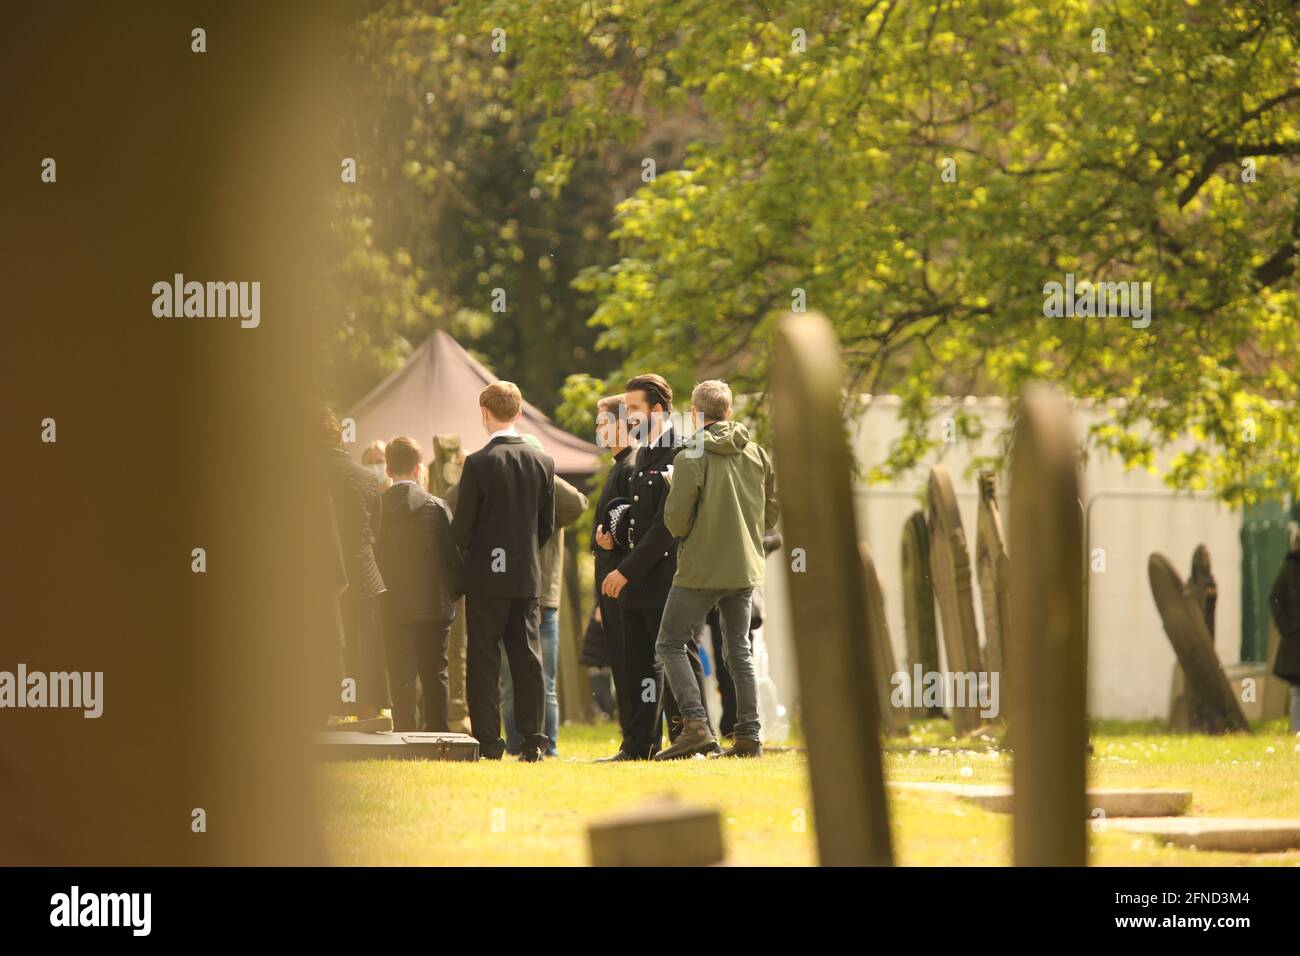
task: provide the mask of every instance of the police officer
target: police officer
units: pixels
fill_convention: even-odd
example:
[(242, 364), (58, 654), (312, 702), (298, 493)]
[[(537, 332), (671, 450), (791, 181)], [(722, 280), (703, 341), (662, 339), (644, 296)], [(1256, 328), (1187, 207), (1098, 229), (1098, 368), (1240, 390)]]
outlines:
[[(658, 374), (648, 373), (633, 377), (627, 384), (625, 398), (628, 426), (640, 447), (635, 450), (625, 492), (631, 503), (624, 517), (630, 546), (625, 557), (605, 577), (600, 588), (605, 596), (618, 599), (623, 627), (625, 681), (632, 695), (622, 748), (610, 761), (651, 759), (660, 747), (663, 717), (668, 716), (670, 740), (675, 739), (680, 729), (680, 717), (654, 656), (662, 613), (676, 570), (676, 543), (663, 524), (663, 509), (670, 487), (673, 460), (681, 443), (672, 423), (672, 389)], [(686, 649), (704, 700), (704, 684), (698, 644), (695, 640)]]

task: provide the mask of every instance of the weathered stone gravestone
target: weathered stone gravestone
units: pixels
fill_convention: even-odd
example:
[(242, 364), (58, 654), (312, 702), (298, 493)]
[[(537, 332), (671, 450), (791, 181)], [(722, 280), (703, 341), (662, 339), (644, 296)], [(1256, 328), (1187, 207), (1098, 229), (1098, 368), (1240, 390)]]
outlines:
[(989, 673), (998, 673), (1000, 685), (1005, 689), (1005, 637), (1008, 609), (1008, 595), (1010, 566), (996, 496), (995, 475), (989, 471), (982, 471), (979, 476), (979, 505), (977, 523), (976, 556), (976, 572), (981, 594), (981, 604), (985, 629), (984, 666)]
[[(1194, 550), (1187, 587), (1195, 604), (1202, 614), (1212, 641), (1215, 634), (1215, 614), (1217, 603), (1217, 584), (1212, 574), (1209, 551), (1203, 543)], [(1181, 664), (1175, 662), (1171, 689), (1170, 728), (1176, 732), (1197, 732), (1192, 725), (1190, 714), (1203, 712), (1206, 704), (1202, 701), (1191, 701), (1196, 691), (1188, 686)]]
[[(468, 732), (469, 726), (466, 693), (466, 664), (467, 642), (464, 599), (457, 601), (456, 615), (448, 639), (448, 725), (454, 730)], [(459, 483), (463, 465), (461, 460), (462, 442), (458, 435), (433, 436), (431, 458), (428, 469), (428, 492), (444, 499), (450, 490)]]
[(1083, 627), (1083, 538), (1077, 454), (1073, 429), (1064, 400), (1054, 390), (1038, 387), (1024, 394), (1013, 438), (1011, 461), (1010, 553), (1018, 557), (1011, 566), (1006, 656), (1009, 672), (1024, 677), (1009, 684), (1006, 709), (1013, 745), (1014, 861), (1018, 866), (1083, 866), (1087, 864), (1086, 729), (1086, 649)]
[(588, 829), (592, 866), (703, 866), (719, 864), (726, 858), (720, 816), (716, 809), (683, 804), (670, 796), (649, 801), (624, 813), (590, 823)]
[[(869, 547), (863, 542), (859, 547), (863, 570), (863, 585), (867, 604), (868, 626), (867, 639), (873, 652), (874, 674), (883, 727), (889, 735), (905, 736), (909, 733), (908, 706), (894, 706), (892, 699), (893, 676), (897, 671), (885, 610), (883, 592)], [(913, 693), (919, 693), (919, 688), (915, 688)]]
[(1198, 607), (1195, 596), (1184, 584), (1167, 558), (1154, 552), (1148, 562), (1149, 577), (1154, 599), (1167, 635), (1183, 670), (1187, 687), (1188, 725), (1200, 732), (1213, 734), (1249, 730), (1249, 726), (1234, 692), (1218, 659), (1202, 607)]
[[(908, 657), (909, 672), (913, 672), (916, 665), (920, 665), (923, 674), (940, 672), (935, 616), (934, 595), (931, 577), (929, 531), (924, 513), (918, 510), (910, 516), (904, 527), (901, 546), (901, 572), (903, 587), (903, 615)], [(912, 711), (913, 717), (940, 716), (942, 707), (926, 708), (914, 699)]]
[(788, 583), (820, 862), (824, 865), (891, 865), (893, 860), (881, 749), (881, 714), (873, 673), (867, 608), (852, 496), (852, 459), (842, 425), (840, 392), (844, 379), (836, 338), (828, 321), (816, 313), (788, 314), (783, 318), (777, 336), (772, 374), (775, 422), (775, 448)]
[[(929, 473), (928, 520), (930, 535), (932, 580), (938, 605), (948, 672), (952, 675), (979, 675), (982, 670), (977, 625), (974, 611), (969, 551), (953, 486), (947, 468), (935, 464)], [(949, 708), (956, 735), (965, 735), (977, 730), (981, 724), (980, 709), (977, 702), (967, 695), (966, 701), (951, 701)]]

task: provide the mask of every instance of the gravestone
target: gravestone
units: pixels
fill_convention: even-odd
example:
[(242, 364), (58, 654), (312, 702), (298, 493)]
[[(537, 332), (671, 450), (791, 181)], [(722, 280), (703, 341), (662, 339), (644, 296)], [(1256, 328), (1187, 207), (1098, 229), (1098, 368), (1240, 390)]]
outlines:
[(979, 505), (977, 523), (976, 558), (976, 571), (980, 589), (985, 632), (985, 669), (991, 673), (998, 673), (1001, 687), (1006, 688), (1005, 655), (1005, 640), (1010, 566), (996, 496), (995, 475), (990, 471), (981, 471), (979, 475)]
[[(978, 674), (982, 671), (977, 625), (974, 611), (969, 551), (953, 486), (946, 466), (936, 465), (930, 470), (928, 504), (932, 580), (938, 605), (948, 672), (952, 674)], [(956, 735), (970, 734), (979, 728), (981, 719), (977, 702), (966, 699), (961, 707), (956, 700), (948, 703)]]
[(1184, 673), (1187, 686), (1188, 724), (1199, 732), (1213, 734), (1250, 730), (1234, 692), (1218, 659), (1202, 608), (1197, 606), (1195, 595), (1184, 585), (1167, 557), (1153, 552), (1148, 563), (1150, 586), (1165, 630)]
[(702, 866), (722, 864), (725, 855), (720, 814), (715, 808), (687, 805), (672, 797), (653, 799), (631, 810), (588, 824), (588, 832), (592, 866), (652, 867), (669, 866)]
[[(919, 663), (923, 673), (938, 673), (939, 664), (933, 588), (931, 578), (929, 532), (924, 512), (917, 510), (910, 516), (904, 527), (901, 546), (901, 573), (903, 585), (903, 616), (910, 673)], [(943, 712), (941, 707), (926, 708), (914, 701), (913, 717), (938, 716)]]
[(779, 324), (771, 376), (774, 401), (775, 451), (789, 597), (821, 865), (892, 865), (892, 851), (881, 749), (880, 713), (870, 648), (863, 638), (869, 627), (852, 494), (852, 461), (843, 426), (840, 392), (844, 378), (836, 337), (827, 319), (816, 313), (788, 313)]
[[(466, 667), (467, 637), (465, 619), (465, 606), (463, 597), (457, 601), (456, 615), (448, 639), (448, 726), (454, 730), (469, 732), (469, 726), (466, 692)], [(428, 470), (428, 491), (439, 498), (446, 498), (447, 494), (460, 480), (463, 465), (461, 438), (456, 435), (433, 436), (431, 458)]]
[[(1199, 544), (1194, 551), (1188, 583), (1188, 589), (1196, 606), (1201, 612), (1212, 640), (1215, 634), (1215, 612), (1217, 604), (1217, 584), (1211, 571), (1209, 551), (1204, 544)], [(1197, 732), (1192, 725), (1190, 714), (1204, 712), (1205, 703), (1201, 701), (1192, 701), (1196, 689), (1188, 687), (1181, 664), (1175, 662), (1171, 689), (1170, 728), (1176, 732)]]
[(1009, 684), (1006, 710), (1013, 748), (1014, 863), (1019, 866), (1083, 866), (1087, 864), (1086, 729), (1086, 649), (1083, 627), (1083, 534), (1075, 432), (1063, 397), (1042, 385), (1023, 394), (1011, 449), (1009, 552), (1017, 557), (1010, 571), (1008, 624), (1005, 649), (1009, 671), (1025, 677)]
[[(906, 736), (909, 732), (908, 707), (894, 707), (892, 700), (892, 679), (897, 670), (885, 610), (883, 592), (869, 547), (863, 542), (859, 547), (863, 569), (863, 585), (867, 603), (868, 629), (865, 636), (873, 652), (874, 673), (883, 726), (888, 734), (895, 736)], [(919, 693), (919, 688), (914, 688), (914, 693)]]
[(476, 761), (480, 755), (478, 741), (469, 735), (456, 733), (395, 732), (368, 733), (335, 730), (317, 733), (315, 737), (316, 752), (324, 759), (334, 761), (381, 759), (456, 761)]

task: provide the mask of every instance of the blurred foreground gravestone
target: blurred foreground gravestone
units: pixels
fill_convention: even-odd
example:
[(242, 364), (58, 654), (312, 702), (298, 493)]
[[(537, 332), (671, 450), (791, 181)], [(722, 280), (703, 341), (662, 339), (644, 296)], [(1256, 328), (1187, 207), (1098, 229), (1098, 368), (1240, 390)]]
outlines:
[(670, 796), (649, 801), (629, 811), (589, 823), (588, 830), (592, 866), (648, 867), (671, 866), (705, 866), (724, 863), (725, 853), (720, 816), (716, 809), (683, 804)]
[(1011, 567), (1006, 655), (1010, 673), (1023, 676), (1009, 685), (1006, 711), (1013, 743), (1014, 862), (1019, 866), (1083, 866), (1087, 864), (1086, 731), (1086, 660), (1082, 597), (1083, 539), (1077, 452), (1072, 424), (1064, 401), (1055, 391), (1039, 387), (1024, 393), (1013, 437), (1010, 476), (1010, 553), (1017, 557)]
[(996, 496), (995, 476), (992, 471), (981, 471), (979, 477), (979, 506), (977, 522), (976, 565), (985, 630), (985, 669), (990, 673), (998, 673), (1000, 685), (1005, 691), (1005, 636), (1007, 623), (1009, 579), (1010, 568)]
[[(464, 598), (457, 601), (456, 614), (448, 639), (448, 725), (453, 731), (468, 732), (469, 728), (466, 694), (466, 661), (467, 641)], [(450, 490), (458, 485), (463, 467), (461, 438), (456, 435), (433, 436), (431, 460), (428, 471), (428, 489), (431, 494), (446, 499)]]
[[(979, 643), (973, 600), (969, 551), (953, 486), (947, 469), (940, 464), (931, 468), (928, 489), (932, 580), (939, 609), (948, 673), (953, 676), (953, 685), (961, 675), (978, 675), (981, 671)], [(966, 694), (966, 700), (947, 702), (956, 735), (966, 735), (978, 729), (981, 722), (979, 703)]]
[(1188, 726), (1198, 732), (1214, 734), (1249, 730), (1249, 726), (1234, 692), (1220, 663), (1204, 615), (1203, 608), (1198, 606), (1195, 595), (1185, 586), (1172, 565), (1164, 555), (1154, 552), (1149, 558), (1148, 567), (1151, 590), (1165, 629), (1185, 676)]
[(852, 497), (852, 462), (841, 415), (842, 370), (838, 343), (828, 320), (816, 313), (786, 314), (777, 335), (771, 381), (774, 399), (775, 448), (790, 604), (814, 806), (819, 858), (822, 865), (891, 865), (893, 859), (881, 750), (880, 707), (873, 669), (871, 639)]
[[(939, 662), (930, 560), (929, 533), (924, 512), (917, 510), (910, 516), (904, 527), (901, 546), (901, 571), (903, 590), (903, 614), (909, 674), (919, 664), (923, 674), (939, 673)], [(913, 717), (940, 716), (942, 707), (926, 708), (914, 699), (912, 713)]]
[[(885, 610), (883, 592), (870, 550), (865, 542), (859, 545), (863, 569), (863, 584), (867, 603), (868, 625), (868, 642), (873, 651), (874, 675), (883, 726), (888, 734), (895, 736), (905, 736), (909, 733), (908, 706), (894, 706), (892, 699), (892, 679), (897, 670)], [(919, 693), (920, 688), (914, 688), (913, 693)]]

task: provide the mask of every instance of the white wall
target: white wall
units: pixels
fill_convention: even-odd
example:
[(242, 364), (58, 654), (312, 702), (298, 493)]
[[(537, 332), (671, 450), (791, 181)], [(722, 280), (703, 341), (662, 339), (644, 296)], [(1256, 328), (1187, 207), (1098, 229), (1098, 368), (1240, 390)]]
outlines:
[[(1091, 503), (1091, 547), (1105, 549), (1105, 572), (1090, 575), (1090, 711), (1095, 717), (1128, 719), (1163, 718), (1168, 715), (1170, 680), (1175, 658), (1151, 598), (1146, 562), (1152, 550), (1164, 553), (1184, 577), (1189, 572), (1192, 549), (1201, 542), (1208, 546), (1218, 586), (1217, 648), (1224, 663), (1237, 661), (1241, 642), (1240, 515), (1209, 500), (1171, 491), (1158, 475), (1139, 470), (1126, 471), (1117, 458), (1091, 451), (1081, 479), (1085, 504)], [(860, 482), (854, 494), (858, 536), (871, 547), (882, 584), (896, 662), (906, 662), (900, 559), (902, 529), (910, 513), (920, 507), (918, 494), (927, 481), (928, 465), (895, 482), (868, 487)], [(985, 436), (973, 446), (966, 443), (947, 445), (939, 458), (953, 477), (968, 542), (974, 545), (977, 502), (975, 474), (967, 472), (972, 458), (999, 453), (999, 434), (1007, 423), (1007, 405), (999, 399), (967, 399), (961, 402), (985, 424)], [(783, 560), (779, 552), (768, 561), (766, 641), (773, 675), (784, 702), (793, 710), (798, 696)], [(890, 444), (901, 432), (897, 398), (888, 395), (871, 400), (853, 435), (854, 450), (864, 470), (883, 460)], [(1075, 407), (1076, 429), (1081, 440), (1089, 422), (1105, 419), (1106, 408), (1081, 405)], [(1004, 531), (1009, 517), (1004, 475), (998, 475)], [(977, 620), (982, 624), (978, 583), (973, 580)], [(941, 411), (935, 424), (937, 437), (945, 413)]]

